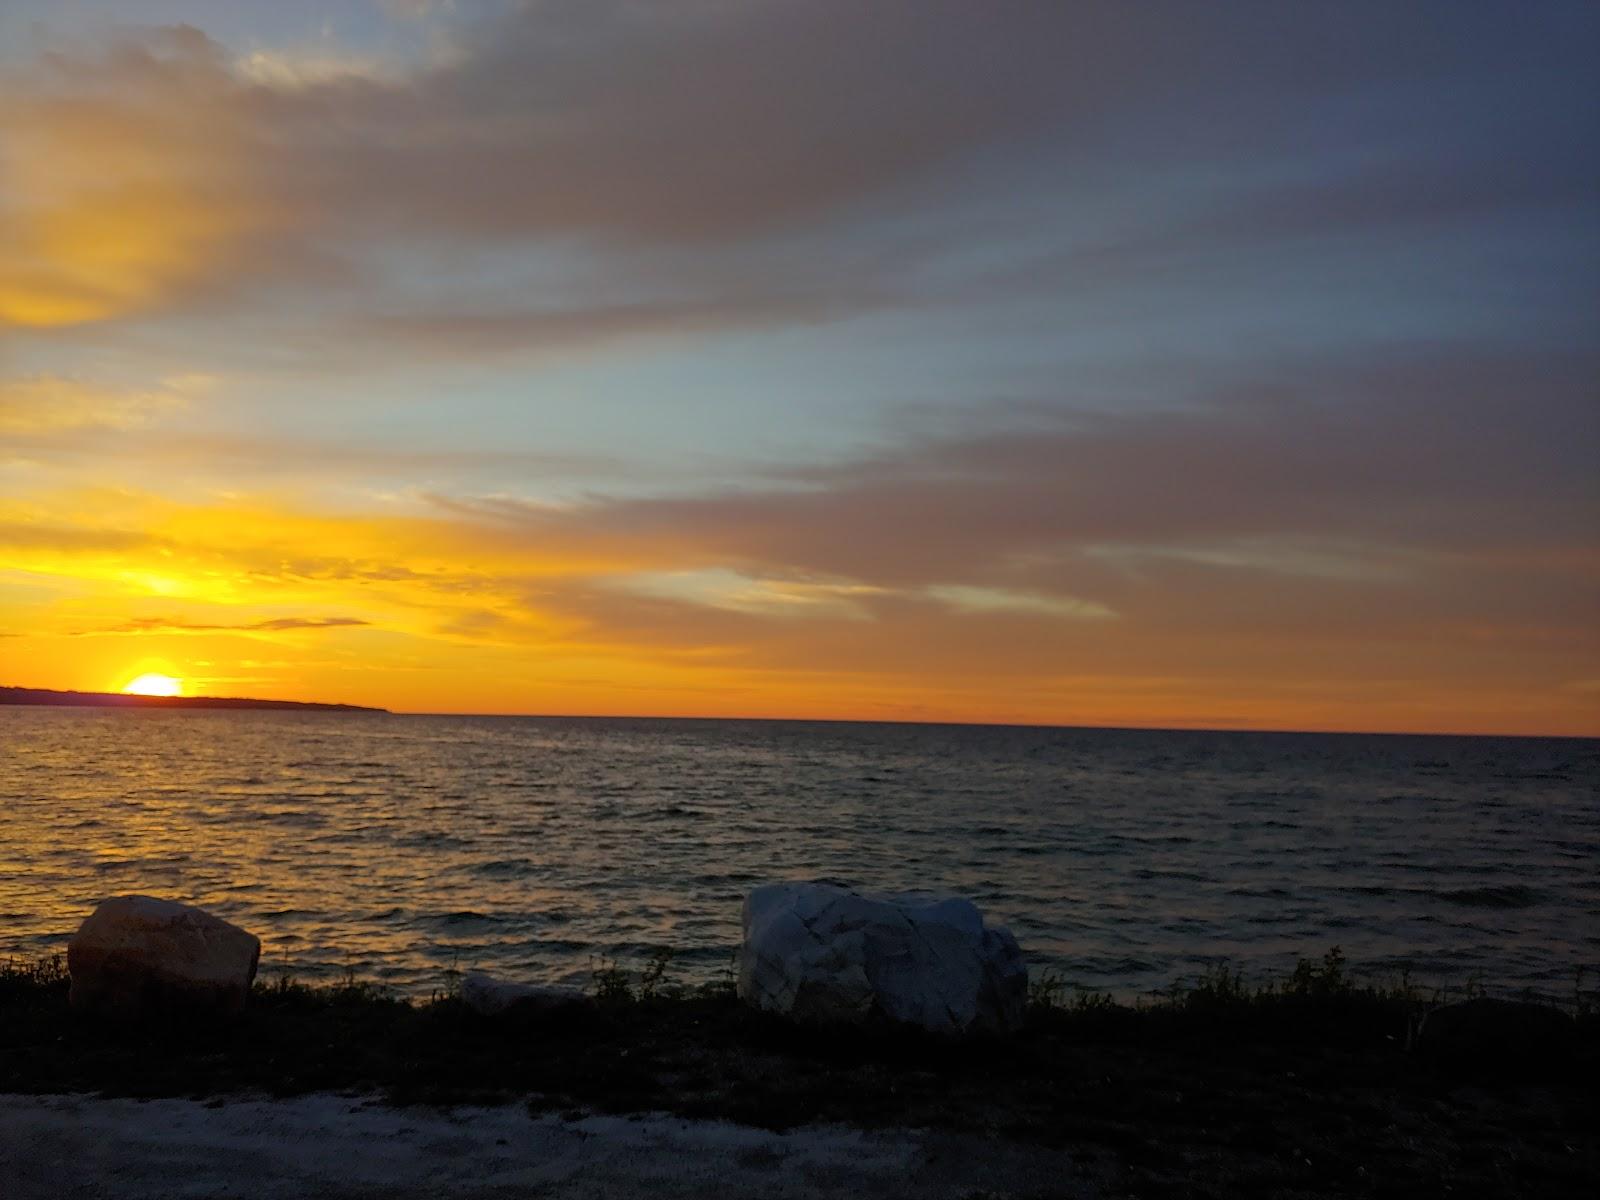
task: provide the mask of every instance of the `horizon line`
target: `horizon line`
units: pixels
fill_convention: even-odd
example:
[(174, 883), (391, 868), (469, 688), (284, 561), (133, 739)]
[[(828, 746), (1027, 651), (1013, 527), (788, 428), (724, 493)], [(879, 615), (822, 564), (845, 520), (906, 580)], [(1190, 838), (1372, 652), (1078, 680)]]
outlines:
[[(967, 728), (1078, 730), (1109, 732), (1232, 733), (1333, 736), (1485, 738), (1498, 739), (1600, 741), (1600, 730), (1588, 733), (1521, 733), (1407, 729), (1403, 730), (1205, 725), (1137, 725), (922, 718), (750, 716), (629, 713), (582, 713), (407, 710), (343, 701), (282, 700), (274, 698), (196, 694), (173, 697), (153, 697), (150, 704), (60, 706), (64, 708), (114, 708), (118, 710), (203, 711), (194, 702), (214, 701), (232, 706), (254, 703), (270, 706), (255, 710), (239, 707), (233, 711), (272, 711), (279, 706), (311, 712), (346, 709), (375, 715), (521, 719), (649, 721), (736, 721), (782, 723), (874, 725), (908, 725)], [(148, 698), (128, 693), (3, 685), (0, 691), (28, 691), (143, 700)], [(59, 707), (25, 704), (0, 707)], [(164, 699), (190, 703), (163, 704)]]
[(1229, 726), (1103, 725), (1070, 723), (962, 720), (841, 717), (725, 716), (524, 712), (501, 712), (433, 711), (388, 709), (377, 711), (390, 716), (466, 717), (570, 720), (705, 721), (747, 721), (754, 722), (869, 725), (918, 725), (946, 727), (1011, 729), (1080, 730), (1107, 732), (1239, 733), (1333, 736), (1432, 737), (1600, 741), (1600, 731), (1584, 734), (1472, 732), (1441, 730), (1397, 730), (1270, 728), (1254, 726)]

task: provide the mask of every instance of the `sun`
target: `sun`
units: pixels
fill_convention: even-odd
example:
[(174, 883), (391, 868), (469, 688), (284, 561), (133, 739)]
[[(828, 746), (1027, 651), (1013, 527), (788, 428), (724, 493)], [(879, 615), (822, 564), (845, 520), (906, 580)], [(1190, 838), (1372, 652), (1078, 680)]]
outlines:
[(182, 685), (180, 680), (168, 675), (156, 673), (146, 673), (135, 678), (122, 689), (125, 694), (151, 696), (178, 696), (182, 694)]

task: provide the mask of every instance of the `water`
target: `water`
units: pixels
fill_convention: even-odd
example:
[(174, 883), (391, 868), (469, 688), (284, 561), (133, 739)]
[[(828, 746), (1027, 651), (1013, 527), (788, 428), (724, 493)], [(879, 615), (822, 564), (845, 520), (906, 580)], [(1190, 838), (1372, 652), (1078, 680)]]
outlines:
[(56, 950), (102, 897), (135, 891), (199, 903), (262, 937), (264, 970), (323, 980), (350, 970), (416, 995), (442, 986), (446, 969), (480, 967), (527, 979), (586, 982), (595, 958), (672, 947), (677, 979), (710, 979), (729, 964), (743, 893), (764, 880), (826, 877), (877, 891), (952, 890), (1012, 926), (1035, 968), (1053, 968), (1080, 985), (1137, 994), (1225, 959), (1257, 977), (1334, 946), (1376, 975), (1406, 967), (1422, 979), (1570, 996), (1576, 967), (1600, 968), (1600, 741), (736, 722), (0, 708), (0, 956)]

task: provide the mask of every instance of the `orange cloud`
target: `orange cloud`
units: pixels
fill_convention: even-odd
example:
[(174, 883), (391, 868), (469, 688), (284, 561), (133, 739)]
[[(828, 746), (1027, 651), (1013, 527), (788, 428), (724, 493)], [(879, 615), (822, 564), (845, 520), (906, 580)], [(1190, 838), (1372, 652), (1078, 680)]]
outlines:
[[(154, 660), (198, 689), (343, 700), (414, 710), (629, 713), (1014, 721), (1018, 722), (1583, 732), (1596, 726), (1595, 696), (1563, 685), (1571, 655), (1526, 641), (1516, 670), (1505, 665), (1507, 632), (1478, 643), (1444, 631), (1432, 638), (1376, 609), (1319, 631), (1311, 623), (1365, 596), (1373, 581), (1305, 577), (1293, 590), (1280, 581), (1269, 599), (1301, 613), (1298, 627), (1220, 618), (1240, 592), (1187, 582), (1181, 593), (1202, 610), (1190, 621), (1138, 601), (1120, 618), (1031, 589), (900, 584), (780, 573), (776, 567), (712, 568), (719, 552), (689, 525), (672, 538), (611, 528), (605, 505), (546, 511), (533, 523), (477, 514), (389, 516), (302, 512), (266, 497), (198, 505), (105, 488), (0, 504), (0, 631), (12, 634), (0, 656), (9, 683), (101, 688)], [(1210, 564), (1176, 563), (1171, 571), (1218, 571)]]
[(45, 67), (0, 89), (0, 159), (5, 165), (5, 199), (0, 204), (0, 323), (39, 327), (79, 324), (144, 311), (225, 272), (240, 261), (244, 240), (272, 223), (261, 192), (253, 187), (252, 150), (235, 106), (229, 103), (229, 76), (216, 47), (193, 29), (177, 28), (123, 42), (102, 58), (86, 61), (52, 58)]
[[(58, 52), (0, 84), (0, 322), (29, 327), (69, 326), (148, 312), (300, 271), (383, 272), (364, 256), (374, 235), (399, 233), (414, 245), (524, 247), (576, 236), (615, 246), (740, 244), (752, 235), (839, 211), (1039, 119), (1038, 104), (1065, 105), (1072, 91), (1049, 46), (1072, 24), (1044, 10), (995, 23), (952, 1), (927, 14), (947, 36), (907, 38), (900, 14), (852, 4), (760, 5), (664, 14), (606, 0), (580, 6), (520, 8), (463, 22), (448, 51), (395, 63), (322, 46), (292, 53), (267, 49), (235, 56), (194, 27), (123, 30), (104, 53)], [(857, 260), (847, 286), (810, 251), (719, 278), (703, 253), (680, 294), (619, 300), (601, 284), (575, 310), (446, 308), (370, 313), (350, 324), (382, 334), (414, 329), (443, 347), (564, 344), (723, 326), (821, 320), (885, 299)], [(1025, 60), (1036, 69), (985, 77), (972, 63)]]
[(202, 379), (173, 379), (145, 389), (120, 389), (105, 387), (55, 375), (42, 375), (0, 380), (0, 433), (13, 438), (12, 445), (20, 445), (24, 438), (50, 438), (69, 432), (106, 429), (121, 431), (151, 422), (184, 406), (193, 390), (204, 385)]

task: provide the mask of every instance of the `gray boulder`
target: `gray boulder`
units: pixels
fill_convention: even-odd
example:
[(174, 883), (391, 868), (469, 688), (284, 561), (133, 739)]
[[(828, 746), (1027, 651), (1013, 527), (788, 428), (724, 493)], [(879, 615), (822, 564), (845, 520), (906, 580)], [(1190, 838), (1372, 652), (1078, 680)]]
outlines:
[(796, 882), (768, 885), (753, 890), (744, 902), (738, 988), (740, 998), (757, 1008), (813, 1023), (860, 1022), (875, 1014), (939, 1033), (1006, 1032), (1021, 1026), (1027, 990), (1027, 970), (1017, 943), (1005, 927), (986, 927), (980, 912), (970, 901), (954, 897), (934, 901), (864, 896), (833, 884)]
[(245, 1005), (259, 963), (260, 941), (254, 935), (199, 908), (139, 894), (106, 899), (83, 923), (69, 943), (70, 1003), (73, 1009), (126, 1017), (148, 1016), (175, 1011), (237, 1012)]
[(587, 1002), (584, 992), (573, 988), (524, 984), (501, 980), (482, 972), (470, 972), (463, 977), (460, 989), (460, 999), (472, 1011), (488, 1016), (500, 1014), (515, 1006), (537, 1009), (548, 1009)]

